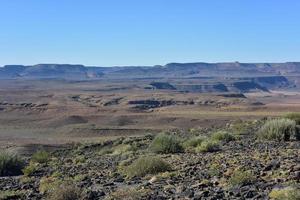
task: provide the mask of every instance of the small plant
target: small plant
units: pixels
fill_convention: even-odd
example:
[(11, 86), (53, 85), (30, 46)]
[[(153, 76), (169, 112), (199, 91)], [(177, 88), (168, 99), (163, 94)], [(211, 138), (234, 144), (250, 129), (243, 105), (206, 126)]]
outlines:
[(44, 151), (38, 151), (32, 155), (31, 161), (39, 163), (47, 163), (50, 159), (50, 154), (48, 152)]
[(284, 116), (284, 118), (288, 119), (293, 120), (295, 121), (297, 125), (300, 125), (300, 112), (291, 112), (293, 113), (289, 113)]
[(141, 191), (140, 191), (135, 188), (127, 188), (125, 189), (119, 189), (114, 192), (110, 194), (110, 198), (108, 199), (119, 200), (124, 200), (122, 199), (131, 200), (136, 200), (141, 199)]
[(78, 200), (82, 199), (82, 195), (83, 196), (81, 191), (78, 187), (73, 184), (69, 182), (65, 182), (53, 188), (53, 190), (49, 191), (47, 200), (48, 199), (51, 200)]
[(185, 150), (189, 150), (193, 149), (201, 144), (205, 139), (204, 137), (194, 137), (190, 138), (182, 143), (182, 145)]
[(296, 122), (292, 120), (288, 119), (272, 119), (274, 120), (267, 121), (261, 128), (258, 133), (258, 138), (263, 139), (270, 140), (283, 141), (287, 141), (291, 138), (290, 137), (296, 134)]
[(272, 199), (277, 200), (299, 200), (300, 198), (300, 190), (292, 187), (288, 187), (286, 188), (278, 189), (274, 189), (269, 193), (269, 197)]
[(38, 169), (38, 167), (36, 163), (30, 162), (30, 164), (22, 170), (25, 176), (32, 176)]
[(196, 152), (215, 152), (220, 150), (220, 146), (218, 141), (213, 141), (215, 140), (206, 139), (208, 140), (203, 141), (200, 145), (196, 147)]
[(237, 169), (239, 170), (234, 171), (230, 179), (229, 180), (230, 185), (233, 186), (242, 185), (246, 185), (252, 183), (255, 179), (254, 175), (253, 175), (252, 171), (248, 170), (249, 171), (243, 171), (245, 170)]
[(227, 142), (236, 140), (235, 139), (235, 137), (230, 133), (226, 131), (219, 131), (217, 132), (216, 132), (211, 135), (211, 139), (214, 140), (218, 141), (222, 141)]
[(24, 199), (25, 197), (25, 192), (23, 191), (17, 191), (7, 190), (5, 191), (0, 191), (0, 200), (18, 199)]
[(170, 164), (164, 161), (160, 158), (152, 156), (147, 156), (145, 157), (141, 157), (136, 160), (130, 165), (126, 167), (124, 171), (127, 176), (130, 177), (138, 176), (138, 177), (147, 175), (148, 174), (156, 174), (161, 172), (165, 172), (171, 170), (171, 168)]
[(183, 149), (180, 143), (180, 141), (176, 136), (172, 135), (168, 135), (164, 133), (163, 133), (156, 136), (150, 146), (150, 150), (151, 150), (156, 153), (166, 153), (164, 154), (171, 153), (175, 153), (182, 152)]
[(11, 176), (20, 175), (22, 174), (22, 170), (24, 166), (24, 163), (17, 155), (6, 152), (0, 152), (0, 176)]
[(60, 180), (54, 177), (43, 177), (40, 179), (39, 188), (39, 192), (42, 194), (48, 193), (49, 192), (55, 188), (62, 183)]

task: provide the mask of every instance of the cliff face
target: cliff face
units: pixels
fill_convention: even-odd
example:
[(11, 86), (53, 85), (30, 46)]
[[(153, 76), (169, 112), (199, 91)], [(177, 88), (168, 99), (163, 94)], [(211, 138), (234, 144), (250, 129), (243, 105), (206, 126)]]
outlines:
[(147, 77), (196, 77), (211, 76), (240, 77), (266, 76), (291, 75), (300, 74), (300, 63), (296, 62), (290, 63), (241, 63), (236, 62), (232, 63), (170, 63), (164, 66), (160, 66), (146, 67), (142, 66), (132, 67), (86, 67), (82, 65), (56, 64), (41, 64), (32, 66), (14, 65), (7, 65), (0, 69), (0, 77), (3, 78), (23, 77), (38, 78), (82, 78), (89, 78), (110, 77), (127, 78), (138, 77), (142, 78)]
[[(300, 88), (299, 82), (300, 70), (300, 62), (278, 63), (245, 63), (233, 62), (231, 63), (170, 63), (164, 66), (157, 65), (152, 67), (140, 66), (135, 67), (131, 66), (123, 67), (88, 67), (81, 65), (59, 64), (40, 64), (31, 66), (15, 65), (8, 65), (0, 68), (0, 79), (54, 79), (77, 80), (104, 79), (131, 79), (135, 78), (144, 79), (199, 79), (210, 78), (214, 80), (204, 84), (201, 81), (196, 84), (186, 84), (186, 83), (170, 86), (166, 80), (166, 84), (155, 84), (151, 86), (157, 89), (176, 89), (184, 91), (212, 92), (216, 91), (225, 92), (230, 90), (230, 88), (236, 88), (241, 91), (256, 90), (268, 91), (268, 89), (289, 87)], [(235, 79), (228, 84), (226, 80)]]

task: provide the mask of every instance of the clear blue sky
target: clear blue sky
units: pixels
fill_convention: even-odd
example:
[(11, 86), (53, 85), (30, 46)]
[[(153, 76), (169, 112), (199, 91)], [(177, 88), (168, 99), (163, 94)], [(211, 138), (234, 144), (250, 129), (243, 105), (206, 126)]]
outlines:
[(170, 62), (194, 62), (198, 61), (211, 62), (230, 61), (253, 62), (261, 62), (300, 61), (300, 0), (294, 0), (0, 0), (0, 65), (11, 64), (66, 63), (80, 63), (88, 65), (106, 66), (119, 65), (145, 65), (164, 64)]

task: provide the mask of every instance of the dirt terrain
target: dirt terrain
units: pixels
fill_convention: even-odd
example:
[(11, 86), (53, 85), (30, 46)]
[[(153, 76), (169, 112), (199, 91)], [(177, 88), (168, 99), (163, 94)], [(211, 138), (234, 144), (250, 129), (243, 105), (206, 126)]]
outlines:
[[(295, 89), (257, 90), (243, 93), (207, 91), (186, 91), (176, 90), (167, 84), (153, 84), (153, 80), (144, 79), (126, 80), (117, 79), (85, 81), (57, 80), (46, 79), (42, 80), (0, 80), (0, 146), (2, 150), (16, 153), (24, 160), (26, 166), (18, 176), (8, 176), (0, 177), (0, 199), (59, 199), (52, 194), (79, 194), (75, 199), (110, 199), (268, 199), (280, 191), (294, 192), (299, 189), (300, 172), (299, 159), (299, 141), (294, 138), (288, 141), (262, 141), (257, 139), (257, 132), (268, 119), (277, 118), (289, 112), (300, 112), (300, 93)], [(177, 152), (156, 153), (150, 150), (157, 134), (164, 132), (172, 135), (179, 140), (182, 146), (190, 139), (200, 137), (209, 138), (219, 130), (234, 134), (233, 139), (227, 141), (219, 140), (218, 148), (205, 151), (186, 148)], [(160, 159), (167, 163), (167, 169), (163, 170), (158, 166), (159, 173), (149, 173), (131, 176), (127, 171), (139, 158)], [(33, 160), (35, 152), (48, 152), (37, 160)], [(174, 84), (180, 80), (168, 80)], [(190, 84), (195, 84), (195, 80), (190, 80)], [(65, 188), (64, 184), (74, 188)], [(297, 199), (300, 193), (295, 193)], [(64, 191), (54, 192), (61, 189)], [(44, 155), (47, 159), (43, 160)]]
[(278, 116), (291, 111), (300, 111), (300, 94), (296, 92), (277, 91), (249, 93), (242, 95), (230, 95), (223, 93), (209, 93), (183, 92), (163, 89), (153, 90), (145, 89), (145, 85), (152, 82), (145, 80), (134, 81), (124, 80), (84, 81), (32, 80), (2, 80), (0, 86), (0, 144), (4, 147), (8, 146), (32, 144), (61, 144), (73, 141), (86, 141), (109, 136), (121, 136), (161, 132), (162, 130), (177, 129), (186, 130), (192, 128), (216, 126), (222, 126), (230, 121), (241, 119), (254, 119), (269, 116)]

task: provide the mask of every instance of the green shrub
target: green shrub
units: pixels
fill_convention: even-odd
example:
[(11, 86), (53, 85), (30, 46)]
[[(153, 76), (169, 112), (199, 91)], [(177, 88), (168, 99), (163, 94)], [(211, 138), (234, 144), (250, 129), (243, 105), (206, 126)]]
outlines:
[(213, 133), (211, 136), (211, 138), (212, 140), (221, 141), (227, 142), (235, 140), (235, 136), (234, 136), (230, 133), (226, 131), (220, 131)]
[(201, 144), (206, 138), (202, 137), (193, 137), (188, 139), (182, 143), (182, 147), (185, 149), (194, 148)]
[(160, 158), (152, 156), (148, 156), (144, 157), (141, 157), (136, 160), (130, 165), (126, 167), (124, 171), (127, 176), (129, 177), (140, 176), (144, 176), (148, 174), (155, 174), (171, 170), (171, 168), (170, 164), (164, 161)]
[(300, 140), (300, 125), (297, 125), (296, 128), (295, 134), (295, 138), (298, 140)]
[(141, 191), (138, 190), (134, 188), (126, 188), (122, 189), (119, 189), (112, 193), (111, 193), (109, 198), (107, 199), (116, 200), (137, 200), (141, 199)]
[(18, 191), (6, 190), (4, 191), (0, 191), (0, 200), (8, 200), (12, 199), (10, 200), (17, 199), (25, 199), (25, 192), (23, 191)]
[(300, 126), (300, 112), (292, 112), (294, 113), (289, 113), (284, 116), (284, 118), (291, 119), (289, 120), (294, 120), (298, 126), (299, 124)]
[(300, 190), (292, 187), (288, 187), (286, 188), (278, 189), (274, 189), (269, 193), (269, 197), (272, 199), (277, 200), (299, 200), (300, 198)]
[(33, 162), (42, 163), (47, 163), (50, 159), (50, 154), (48, 152), (44, 151), (37, 151), (37, 152), (33, 154), (31, 159)]
[(156, 153), (175, 153), (182, 152), (183, 149), (180, 143), (180, 140), (175, 136), (162, 133), (156, 136), (153, 141), (150, 145), (150, 150)]
[(239, 169), (235, 171), (234, 172), (229, 180), (230, 185), (233, 186), (242, 185), (246, 185), (251, 183), (255, 180), (255, 176), (253, 175), (252, 171), (248, 170), (249, 171), (244, 171), (240, 169)]
[(272, 119), (274, 120), (267, 121), (261, 128), (258, 133), (258, 137), (261, 139), (272, 140), (283, 141), (287, 141), (289, 140), (291, 136), (296, 135), (296, 125), (295, 121), (288, 119)]
[(22, 170), (25, 176), (32, 176), (38, 169), (37, 165), (35, 163), (29, 162), (31, 163)]
[(206, 140), (201, 143), (201, 144), (196, 147), (196, 152), (215, 152), (220, 150), (220, 146), (218, 141), (213, 140), (209, 139)]
[(67, 183), (63, 183), (53, 188), (53, 190), (49, 191), (48, 195), (47, 196), (49, 200), (78, 200), (83, 199), (82, 191), (76, 186), (70, 182), (65, 182)]
[(22, 170), (24, 166), (24, 163), (17, 155), (5, 152), (0, 152), (0, 176), (11, 176), (20, 175), (22, 174)]

